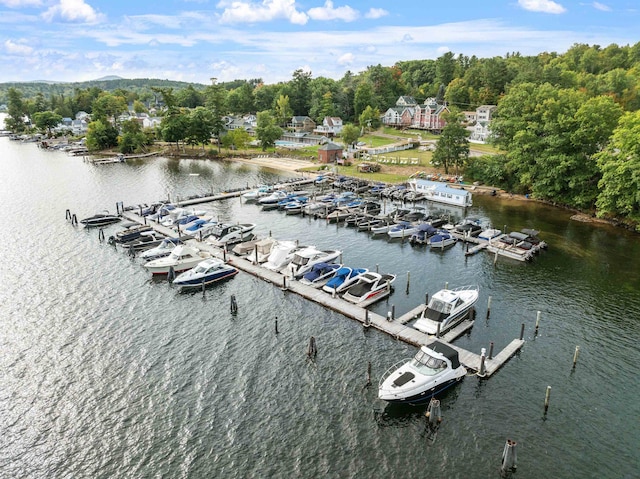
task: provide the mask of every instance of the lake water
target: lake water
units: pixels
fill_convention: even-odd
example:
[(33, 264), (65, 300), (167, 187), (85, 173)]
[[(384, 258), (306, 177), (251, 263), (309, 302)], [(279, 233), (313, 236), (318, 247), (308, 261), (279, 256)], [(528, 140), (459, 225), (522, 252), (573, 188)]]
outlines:
[[(518, 442), (518, 478), (638, 478), (640, 435), (640, 383), (637, 378), (640, 302), (639, 237), (621, 230), (571, 221), (569, 212), (542, 205), (477, 196), (469, 213), (488, 217), (499, 228), (536, 227), (550, 246), (532, 262), (523, 264), (482, 253), (465, 258), (461, 244), (443, 253), (384, 239), (322, 221), (267, 212), (235, 199), (201, 206), (225, 221), (257, 222), (257, 233), (343, 251), (344, 263), (398, 274), (395, 293), (370, 309), (384, 315), (393, 306), (399, 316), (444, 286), (480, 285), (476, 325), (455, 344), (478, 353), (493, 340), (496, 353), (519, 335), (521, 322), (526, 324), (524, 348), (489, 380), (470, 375), (440, 398), (444, 420), (436, 432), (428, 430), (423, 407), (391, 407), (377, 399), (377, 380), (391, 364), (414, 354), (415, 348), (243, 273), (202, 293), (180, 293), (165, 281), (151, 279), (138, 261), (98, 240), (97, 231), (72, 226), (64, 219), (67, 208), (80, 219), (123, 202), (130, 205), (276, 181), (288, 175), (240, 163), (155, 158), (97, 167), (77, 158), (0, 137), (0, 200), (3, 229), (0, 301), (0, 478), (98, 477), (270, 478), (313, 477), (481, 478), (499, 477), (502, 450), (508, 437)], [(315, 336), (319, 354), (314, 362), (306, 358), (309, 337)], [(546, 386), (552, 386), (549, 411), (543, 411)], [(230, 314), (230, 295), (236, 295), (239, 313)], [(365, 388), (368, 361), (372, 366), (372, 387)], [(542, 312), (539, 335), (533, 335), (537, 311)], [(571, 370), (575, 346), (581, 346), (577, 367)], [(486, 319), (488, 297), (492, 298), (491, 316)], [(107, 228), (107, 236), (118, 230), (118, 225)]]

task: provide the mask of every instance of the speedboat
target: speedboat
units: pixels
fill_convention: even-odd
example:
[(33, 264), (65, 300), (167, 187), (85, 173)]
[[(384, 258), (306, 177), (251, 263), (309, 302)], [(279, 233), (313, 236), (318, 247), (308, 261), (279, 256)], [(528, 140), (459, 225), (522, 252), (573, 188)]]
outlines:
[(221, 247), (246, 241), (253, 237), (253, 233), (252, 232), (256, 225), (255, 223), (245, 223), (243, 224), (219, 224), (217, 228), (214, 229), (206, 241), (215, 246)]
[(292, 259), (286, 267), (286, 274), (295, 278), (299, 278), (312, 269), (315, 264), (320, 263), (330, 263), (338, 259), (342, 252), (338, 250), (319, 250), (312, 246), (308, 246), (295, 252)]
[(418, 231), (418, 225), (403, 221), (395, 225), (390, 228), (387, 233), (390, 238), (410, 238), (412, 234)]
[(439, 230), (438, 232), (430, 237), (428, 241), (431, 248), (434, 249), (443, 249), (456, 243), (457, 238), (449, 232), (445, 230)]
[(336, 271), (340, 269), (341, 265), (333, 263), (326, 263), (322, 262), (314, 265), (310, 271), (304, 274), (300, 280), (300, 283), (308, 285), (316, 288), (320, 288), (323, 286), (335, 275)]
[(368, 269), (364, 268), (352, 268), (343, 266), (336, 271), (334, 276), (323, 286), (323, 290), (332, 294), (338, 294), (343, 292), (355, 283), (361, 275), (368, 272)]
[(171, 267), (175, 273), (178, 273), (192, 268), (205, 259), (211, 257), (210, 253), (200, 251), (187, 245), (181, 244), (174, 248), (168, 256), (150, 261), (144, 264), (144, 267), (154, 275), (163, 274), (168, 274)]
[(395, 281), (397, 275), (391, 274), (381, 274), (373, 272), (368, 272), (359, 276), (358, 280), (346, 290), (342, 297), (343, 299), (356, 304), (382, 298), (390, 291), (391, 284)]
[(159, 245), (153, 248), (144, 251), (140, 254), (140, 258), (146, 261), (150, 261), (168, 256), (171, 252), (182, 241), (178, 238), (165, 238)]
[(491, 228), (487, 228), (480, 232), (477, 237), (479, 240), (490, 241), (499, 237), (502, 233), (503, 232), (499, 229)]
[(204, 238), (209, 235), (210, 235), (213, 230), (218, 227), (218, 222), (214, 220), (210, 219), (202, 218), (198, 218), (198, 219), (182, 227), (181, 231), (183, 234), (191, 236), (195, 238)]
[(294, 253), (299, 247), (295, 241), (278, 241), (273, 247), (267, 259), (263, 264), (264, 267), (270, 270), (279, 272), (287, 266), (291, 261), (293, 259)]
[(434, 335), (438, 333), (444, 333), (462, 321), (468, 312), (476, 302), (478, 298), (479, 291), (477, 286), (464, 286), (453, 290), (447, 289), (440, 290), (431, 297), (427, 306), (413, 327), (427, 334)]
[(123, 225), (124, 229), (118, 232), (114, 235), (109, 237), (109, 243), (127, 243), (134, 240), (138, 239), (144, 231), (145, 232), (152, 231), (152, 227), (149, 225), (141, 225), (135, 222), (131, 222)]
[(238, 273), (237, 269), (216, 258), (209, 258), (200, 262), (194, 267), (180, 274), (173, 280), (173, 284), (185, 288), (196, 288), (229, 278)]
[(121, 219), (119, 216), (111, 214), (107, 211), (103, 213), (99, 213), (87, 218), (80, 220), (80, 223), (87, 227), (98, 227), (105, 226), (119, 222)]
[(242, 197), (246, 202), (255, 201), (270, 194), (273, 190), (273, 188), (267, 185), (260, 185), (259, 187), (251, 191), (242, 194)]
[(231, 252), (237, 256), (245, 256), (249, 254), (254, 251), (259, 241), (263, 241), (259, 238), (255, 237), (245, 242), (238, 243), (232, 248)]
[(482, 231), (486, 229), (483, 220), (480, 218), (471, 217), (467, 217), (454, 227), (454, 232), (461, 235), (466, 236), (470, 236), (474, 237), (478, 235)]
[(140, 233), (139, 237), (131, 241), (122, 244), (123, 247), (128, 249), (131, 251), (140, 251), (149, 249), (160, 245), (165, 238), (165, 236), (158, 233), (154, 231), (145, 231)]
[(247, 259), (258, 264), (263, 263), (267, 261), (274, 247), (278, 243), (275, 239), (271, 237), (267, 237), (256, 242), (254, 247), (252, 251), (248, 253)]
[(450, 346), (435, 339), (431, 344), (421, 347), (413, 358), (400, 361), (387, 370), (381, 378), (379, 385), (378, 398), (393, 403), (419, 404), (428, 400), (439, 393), (459, 382), (464, 378), (467, 372), (465, 367), (461, 365), (458, 356), (458, 352)]

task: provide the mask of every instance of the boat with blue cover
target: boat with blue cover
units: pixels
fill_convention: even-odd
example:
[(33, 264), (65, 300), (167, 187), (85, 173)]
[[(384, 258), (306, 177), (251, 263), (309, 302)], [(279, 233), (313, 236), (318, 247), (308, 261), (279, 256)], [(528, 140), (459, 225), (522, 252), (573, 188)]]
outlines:
[(173, 284), (182, 288), (196, 288), (211, 284), (231, 277), (238, 273), (237, 269), (216, 258), (210, 258), (198, 263), (195, 267), (180, 274), (173, 280)]

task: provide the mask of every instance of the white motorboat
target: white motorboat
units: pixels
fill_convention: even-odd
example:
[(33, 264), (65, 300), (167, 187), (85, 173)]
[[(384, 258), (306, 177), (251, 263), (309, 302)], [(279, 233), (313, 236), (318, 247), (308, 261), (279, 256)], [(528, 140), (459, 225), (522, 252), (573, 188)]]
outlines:
[(284, 269), (291, 261), (293, 259), (294, 253), (299, 247), (295, 241), (277, 241), (268, 257), (267, 261), (262, 264), (267, 269), (278, 272)]
[(502, 233), (503, 232), (499, 229), (491, 228), (487, 228), (480, 232), (477, 237), (479, 240), (490, 241), (491, 241), (499, 237)]
[(426, 346), (422, 346), (413, 358), (400, 361), (387, 370), (381, 378), (379, 385), (378, 398), (393, 403), (419, 404), (428, 400), (439, 393), (461, 381), (465, 376), (467, 372), (464, 366), (460, 364), (457, 351), (446, 344), (436, 340)]
[(255, 223), (233, 224), (226, 224), (220, 223), (216, 228), (212, 230), (211, 234), (205, 241), (215, 246), (222, 247), (246, 241), (253, 237), (253, 231), (256, 225)]
[(354, 284), (358, 279), (360, 275), (368, 272), (368, 269), (364, 268), (352, 268), (343, 266), (336, 271), (334, 276), (323, 286), (323, 290), (332, 294), (340, 294)]
[(389, 238), (409, 238), (418, 231), (420, 225), (407, 222), (403, 221), (393, 226), (387, 232)]
[(309, 246), (296, 251), (291, 261), (286, 268), (286, 275), (296, 278), (299, 278), (312, 269), (315, 264), (320, 263), (330, 263), (338, 259), (342, 252), (338, 250), (318, 250), (313, 246)]
[(157, 259), (168, 256), (173, 250), (182, 241), (178, 238), (165, 238), (159, 245), (155, 247), (142, 252), (139, 257), (146, 261), (149, 261)]
[(443, 229), (444, 230), (440, 230), (429, 238), (428, 242), (429, 246), (433, 249), (444, 249), (455, 244), (457, 240), (457, 238), (447, 231)]
[(232, 248), (231, 252), (237, 256), (245, 256), (249, 254), (255, 250), (256, 246), (262, 239), (257, 237), (256, 237), (244, 242), (238, 243)]
[(267, 185), (261, 185), (253, 190), (242, 194), (242, 198), (247, 202), (256, 201), (260, 198), (267, 196), (273, 192), (273, 188)]
[(144, 264), (144, 267), (154, 275), (163, 274), (168, 274), (172, 267), (175, 274), (192, 268), (205, 259), (211, 257), (210, 253), (200, 251), (184, 244), (180, 244), (174, 248), (168, 256), (150, 261)]
[(464, 286), (453, 290), (447, 289), (440, 290), (431, 297), (427, 306), (414, 325), (414, 328), (431, 335), (441, 334), (449, 330), (462, 321), (478, 299), (479, 291), (477, 286)]
[(254, 248), (247, 254), (247, 259), (254, 263), (259, 264), (263, 263), (267, 261), (274, 247), (278, 243), (275, 239), (271, 237), (267, 237), (256, 242)]
[(237, 269), (216, 258), (209, 258), (200, 262), (194, 267), (180, 274), (173, 280), (173, 284), (182, 288), (197, 288), (232, 277), (238, 273)]
[(328, 282), (335, 274), (337, 270), (339, 270), (342, 265), (333, 263), (316, 263), (310, 271), (304, 274), (300, 279), (300, 283), (311, 286), (315, 288), (320, 288)]
[(380, 299), (390, 292), (391, 285), (396, 279), (396, 274), (381, 274), (373, 272), (368, 272), (359, 276), (358, 280), (346, 290), (342, 297), (344, 299), (355, 304), (372, 301), (376, 299)]

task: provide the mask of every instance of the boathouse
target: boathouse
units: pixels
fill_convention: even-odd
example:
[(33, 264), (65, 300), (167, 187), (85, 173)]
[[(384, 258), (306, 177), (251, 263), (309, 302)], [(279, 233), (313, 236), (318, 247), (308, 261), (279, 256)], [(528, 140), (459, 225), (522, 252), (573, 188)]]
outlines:
[(336, 144), (332, 142), (329, 142), (318, 148), (318, 159), (320, 163), (334, 163), (337, 161), (342, 159), (343, 149), (341, 146)]

